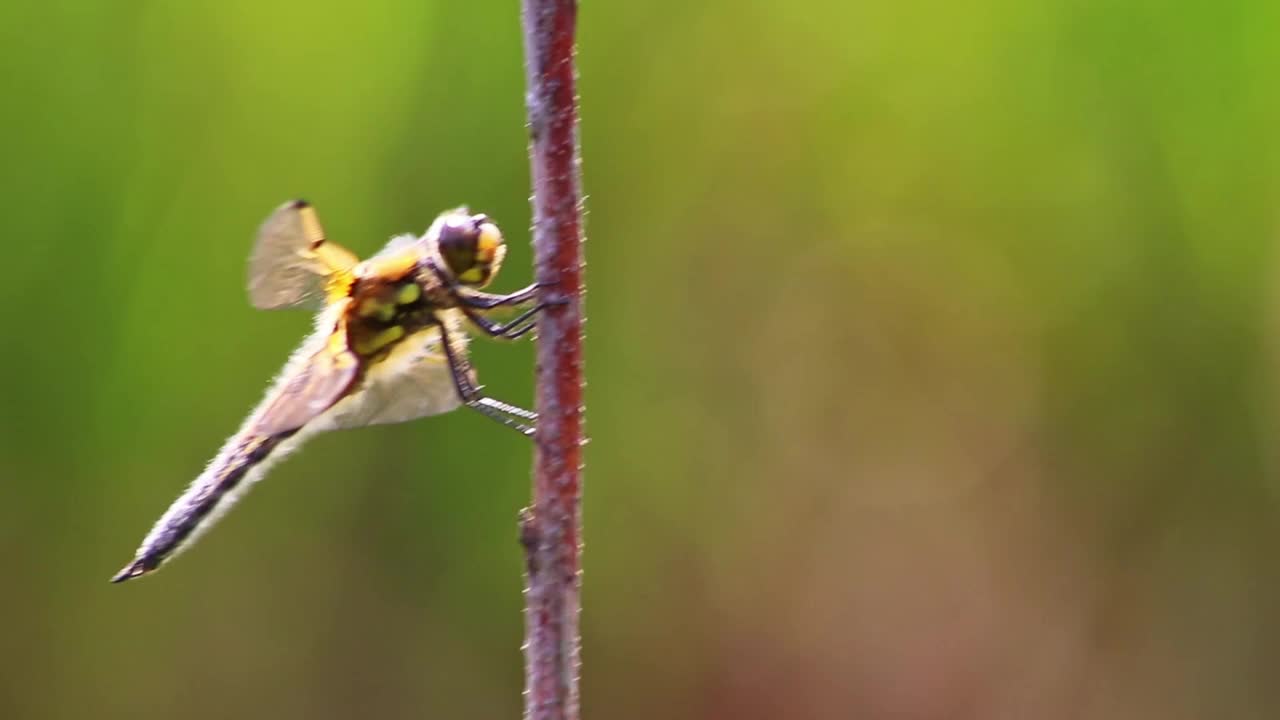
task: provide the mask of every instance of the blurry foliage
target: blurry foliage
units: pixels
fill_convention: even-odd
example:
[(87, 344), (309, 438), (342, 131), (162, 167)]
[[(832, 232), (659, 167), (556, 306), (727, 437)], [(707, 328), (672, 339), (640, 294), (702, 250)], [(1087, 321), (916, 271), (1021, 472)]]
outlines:
[[(1040, 3), (585, 3), (580, 54), (590, 290), (584, 715), (611, 718), (1265, 718), (1280, 714), (1271, 668), (1277, 664), (1275, 362), (1278, 5), (1265, 2), (1162, 4), (1060, 1)], [(196, 549), (154, 578), (121, 588), (105, 583), (157, 515), (236, 426), (308, 325), (304, 315), (252, 312), (243, 294), (244, 260), (255, 225), (280, 201), (302, 195), (316, 204), (333, 238), (366, 254), (395, 232), (421, 231), (440, 209), (466, 203), (501, 220), (513, 248), (498, 289), (518, 288), (530, 276), (521, 51), (515, 6), (384, 2), (337, 14), (304, 3), (71, 3), (0, 6), (2, 232), (10, 271), (0, 293), (6, 328), (0, 425), (0, 552), (6, 565), (0, 717), (515, 717), (520, 708), (520, 564), (514, 516), (527, 497), (529, 443), (469, 413), (325, 436), (280, 468)], [(531, 348), (475, 343), (481, 377), (497, 396), (523, 403), (531, 396)]]

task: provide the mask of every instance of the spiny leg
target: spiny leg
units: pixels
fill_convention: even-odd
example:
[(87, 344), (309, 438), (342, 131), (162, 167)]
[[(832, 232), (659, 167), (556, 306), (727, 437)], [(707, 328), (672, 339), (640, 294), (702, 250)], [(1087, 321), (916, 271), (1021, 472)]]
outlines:
[(468, 308), (462, 308), (465, 315), (481, 330), (492, 337), (507, 339), (517, 339), (536, 327), (536, 322), (532, 319), (537, 313), (554, 304), (562, 304), (563, 301), (548, 302), (544, 301), (528, 309), (505, 323), (497, 323), (485, 317), (478, 311)]
[(472, 369), (469, 361), (454, 349), (447, 329), (442, 323), (438, 325), (441, 336), (441, 341), (456, 389), (465, 404), (490, 418), (527, 436), (534, 435), (534, 426), (511, 417), (512, 416), (531, 421), (536, 420), (536, 414), (483, 395), (471, 380)]
[(508, 294), (496, 294), (488, 293), (461, 286), (455, 286), (455, 293), (460, 303), (466, 307), (483, 310), (506, 306), (526, 304), (534, 300), (541, 285), (537, 282), (526, 287)]
[(492, 408), (497, 411), (531, 421), (536, 421), (538, 416), (537, 413), (500, 401), (490, 397), (485, 396), (478, 399), (478, 403)]

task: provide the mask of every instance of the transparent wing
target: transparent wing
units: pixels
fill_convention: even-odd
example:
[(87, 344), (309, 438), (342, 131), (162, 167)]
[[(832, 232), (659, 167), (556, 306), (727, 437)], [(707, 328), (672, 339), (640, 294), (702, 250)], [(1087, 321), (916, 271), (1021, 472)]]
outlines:
[(333, 406), (346, 394), (359, 374), (360, 363), (357, 355), (348, 349), (345, 323), (339, 321), (321, 348), (311, 354), (301, 356), (290, 362), (264, 406), (263, 410), (253, 422), (252, 432), (266, 437), (298, 429)]
[[(440, 342), (440, 332), (435, 328), (426, 328), (400, 341), (386, 357), (369, 366), (358, 390), (336, 405), (329, 416), (335, 428), (352, 428), (370, 425), (398, 423), (451, 411), (462, 405)], [(457, 331), (456, 351), (465, 352), (465, 336)], [(458, 325), (455, 319), (450, 326)]]
[(411, 234), (400, 234), (402, 235), (393, 236), (379, 252), (374, 257), (374, 259), (398, 255), (410, 251), (415, 252), (420, 256), (426, 246), (423, 239)]
[(315, 210), (306, 201), (296, 200), (280, 207), (271, 214), (260, 228), (249, 262), (248, 289), (251, 303), (259, 309), (278, 309), (314, 305), (322, 300), (325, 283), (336, 273), (348, 271), (358, 263), (358, 258), (345, 248), (327, 241)]

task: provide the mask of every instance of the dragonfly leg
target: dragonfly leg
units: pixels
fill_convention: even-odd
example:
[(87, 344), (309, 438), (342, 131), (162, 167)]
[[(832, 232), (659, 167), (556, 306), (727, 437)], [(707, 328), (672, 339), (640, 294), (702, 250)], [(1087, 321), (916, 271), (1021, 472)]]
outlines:
[(539, 283), (534, 283), (526, 287), (508, 294), (498, 294), (488, 293), (461, 286), (455, 286), (456, 295), (460, 303), (466, 307), (482, 310), (492, 309), (498, 307), (526, 304), (533, 301), (543, 284)]
[(532, 436), (535, 429), (531, 422), (536, 420), (537, 414), (532, 412), (486, 396), (476, 386), (472, 380), (473, 373), (469, 361), (454, 348), (446, 327), (440, 323), (441, 341), (456, 389), (464, 403), (484, 415), (527, 436)]
[(532, 421), (536, 421), (537, 417), (537, 413), (501, 401), (487, 396), (479, 398), (478, 403), (492, 408), (500, 412), (527, 420)]
[(539, 312), (551, 305), (557, 305), (566, 302), (562, 301), (544, 301), (528, 309), (505, 323), (497, 323), (485, 317), (475, 310), (468, 308), (463, 308), (464, 314), (481, 330), (492, 337), (507, 339), (517, 339), (536, 327), (536, 323), (532, 318)]

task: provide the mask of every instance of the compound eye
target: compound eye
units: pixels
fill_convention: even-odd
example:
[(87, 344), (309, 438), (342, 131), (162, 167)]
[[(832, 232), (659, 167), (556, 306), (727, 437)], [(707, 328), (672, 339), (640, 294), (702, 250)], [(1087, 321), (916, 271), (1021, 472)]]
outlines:
[(453, 275), (461, 280), (462, 276), (475, 266), (480, 233), (475, 223), (467, 216), (460, 214), (455, 214), (446, 218), (442, 224), (438, 239), (439, 250)]
[(471, 214), (463, 208), (446, 214), (437, 220), (437, 243), (439, 251), (449, 271), (458, 283), (475, 287), (481, 287), (487, 284), (498, 270), (505, 255), (505, 246), (502, 234), (497, 225), (485, 214)]
[(498, 227), (484, 216), (476, 216), (476, 228), (477, 234), (473, 266), (458, 276), (461, 282), (477, 286), (483, 286), (487, 284), (500, 267), (506, 251), (503, 237)]

